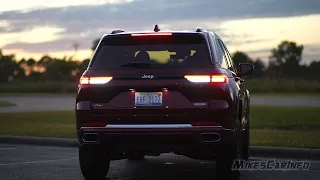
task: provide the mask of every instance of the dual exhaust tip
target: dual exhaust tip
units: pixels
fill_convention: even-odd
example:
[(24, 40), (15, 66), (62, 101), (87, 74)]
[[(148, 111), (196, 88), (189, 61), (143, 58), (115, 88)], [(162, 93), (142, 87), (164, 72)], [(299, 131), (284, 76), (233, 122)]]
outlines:
[(221, 139), (221, 135), (219, 133), (215, 133), (209, 132), (207, 133), (202, 133), (200, 134), (201, 140), (203, 143), (210, 143), (219, 142)]
[(82, 141), (85, 143), (90, 143), (97, 144), (99, 142), (98, 139), (98, 134), (96, 133), (86, 133), (82, 135)]

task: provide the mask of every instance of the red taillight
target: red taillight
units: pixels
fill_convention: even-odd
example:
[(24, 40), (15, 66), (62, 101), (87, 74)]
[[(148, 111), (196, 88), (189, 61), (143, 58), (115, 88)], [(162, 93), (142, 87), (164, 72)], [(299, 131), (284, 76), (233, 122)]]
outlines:
[(89, 84), (89, 77), (81, 77), (80, 80), (80, 84)]
[(86, 122), (81, 126), (84, 127), (104, 127), (108, 124), (105, 122)]
[(204, 82), (210, 83), (208, 82), (217, 83), (226, 83), (228, 81), (228, 77), (225, 75), (210, 75), (212, 76), (208, 75), (185, 75), (184, 77), (191, 82), (198, 83), (206, 83)]
[(208, 75), (185, 75), (184, 77), (188, 80), (192, 82), (210, 82), (211, 80), (210, 81), (210, 76)]
[(227, 82), (228, 78), (226, 75), (212, 75), (211, 78), (211, 82), (221, 83), (226, 82)]
[(221, 126), (221, 124), (217, 122), (192, 122), (191, 125), (194, 126)]
[(155, 36), (159, 35), (162, 36), (160, 35), (164, 36), (168, 36), (169, 34), (169, 36), (173, 34), (171, 33), (161, 33), (155, 32), (157, 33), (139, 33), (131, 34), (131, 36)]
[(88, 77), (84, 76), (80, 78), (80, 83), (81, 85), (96, 84), (103, 84), (108, 83), (111, 79), (112, 81), (112, 77)]

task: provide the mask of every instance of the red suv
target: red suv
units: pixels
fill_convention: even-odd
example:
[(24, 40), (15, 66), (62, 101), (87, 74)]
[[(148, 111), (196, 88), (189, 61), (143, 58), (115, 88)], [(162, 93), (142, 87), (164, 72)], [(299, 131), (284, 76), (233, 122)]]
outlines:
[(143, 160), (145, 156), (158, 156), (162, 153), (173, 153), (196, 159), (212, 160), (217, 162), (217, 175), (225, 177), (233, 173), (231, 166), (235, 158), (247, 159), (249, 143), (249, 113), (250, 99), (249, 92), (246, 88), (243, 76), (253, 73), (254, 67), (250, 64), (240, 64), (238, 71), (235, 67), (228, 51), (222, 40), (215, 33), (205, 30), (199, 29), (187, 32), (161, 32), (156, 26), (153, 32), (126, 32), (117, 30), (102, 37), (88, 66), (80, 80), (76, 102), (77, 133), (79, 141), (79, 157), (82, 174), (88, 179), (104, 178), (107, 174), (111, 160), (127, 159), (132, 160)]

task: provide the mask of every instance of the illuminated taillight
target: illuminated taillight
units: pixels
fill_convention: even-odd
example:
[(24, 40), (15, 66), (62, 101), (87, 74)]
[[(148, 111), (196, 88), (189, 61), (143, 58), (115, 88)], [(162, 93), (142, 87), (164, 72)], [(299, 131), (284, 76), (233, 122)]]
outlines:
[(215, 75), (211, 76), (211, 82), (221, 83), (226, 82), (227, 82), (228, 78), (226, 75)]
[(112, 77), (86, 77), (84, 76), (80, 78), (80, 84), (84, 85), (91, 84), (105, 84), (109, 82), (111, 79), (112, 81)]
[(221, 124), (217, 122), (192, 122), (191, 125), (194, 126), (221, 126)]
[(131, 34), (131, 36), (155, 36), (159, 35), (162, 36), (160, 35), (164, 36), (168, 36), (169, 34), (169, 36), (173, 34), (171, 33), (134, 33), (136, 34)]
[(84, 127), (104, 127), (108, 124), (105, 122), (86, 122), (81, 126)]
[(88, 84), (89, 84), (89, 77), (81, 77), (80, 80), (80, 84), (85, 84), (83, 85)]
[(185, 75), (184, 77), (188, 80), (192, 82), (210, 82), (210, 76), (208, 75)]
[(211, 75), (213, 76), (207, 75), (185, 75), (184, 77), (191, 82), (198, 83), (212, 82), (213, 83), (224, 83), (228, 81), (228, 77), (225, 75)]

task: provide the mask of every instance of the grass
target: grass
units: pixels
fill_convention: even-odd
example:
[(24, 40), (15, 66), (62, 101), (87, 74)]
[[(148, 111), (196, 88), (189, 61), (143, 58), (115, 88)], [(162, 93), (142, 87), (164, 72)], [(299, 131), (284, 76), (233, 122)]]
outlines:
[(10, 96), (14, 96), (16, 97), (23, 96), (25, 97), (30, 96), (76, 96), (76, 93), (41, 93), (32, 92), (28, 93), (0, 93), (0, 97)]
[(253, 97), (258, 96), (275, 97), (295, 97), (299, 96), (316, 97), (320, 97), (320, 93), (315, 92), (313, 93), (285, 93), (287, 92), (279, 93), (274, 92), (270, 93), (255, 93), (254, 91), (252, 94), (250, 90), (250, 95)]
[(320, 90), (320, 81), (318, 80), (313, 80), (293, 79), (249, 79), (245, 81), (246, 83), (247, 88), (249, 89), (251, 93), (275, 93), (275, 92), (279, 94), (284, 93), (291, 93), (295, 94), (296, 93), (301, 94), (299, 93), (312, 94), (319, 94)]
[(72, 138), (76, 137), (75, 116), (74, 111), (50, 111), (46, 112), (32, 112), (10, 113), (0, 113), (0, 134), (5, 135), (28, 136), (32, 136), (55, 137), (61, 137)]
[(315, 148), (319, 149), (320, 147), (320, 134), (319, 130), (317, 131), (297, 131), (277, 130), (265, 129), (261, 130), (257, 129), (251, 129), (250, 142), (251, 145), (260, 146), (264, 146), (285, 147), (292, 147), (311, 148)]
[(279, 130), (302, 131), (320, 131), (320, 117), (319, 110), (320, 112), (320, 107), (288, 107), (266, 106), (251, 106), (250, 123), (251, 127), (255, 129), (275, 129)]
[[(258, 106), (252, 106), (251, 109), (250, 125), (251, 131), (251, 145), (297, 147), (320, 148), (320, 116), (320, 107), (280, 107)], [(34, 112), (12, 113), (0, 113), (0, 134), (5, 135), (32, 136), (60, 137), (75, 138), (76, 136), (75, 118), (74, 111), (51, 111), (47, 112)]]

